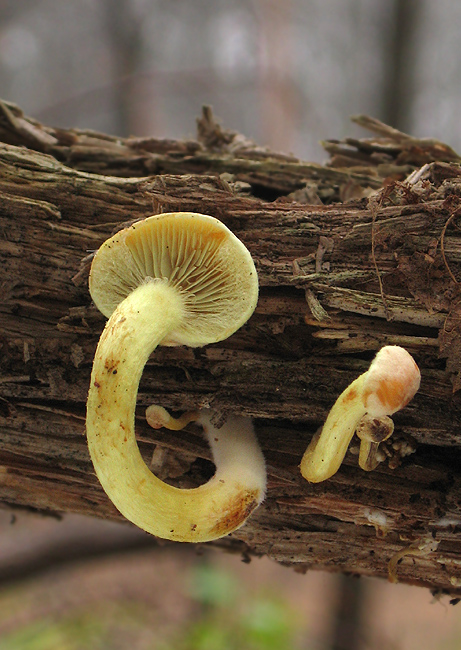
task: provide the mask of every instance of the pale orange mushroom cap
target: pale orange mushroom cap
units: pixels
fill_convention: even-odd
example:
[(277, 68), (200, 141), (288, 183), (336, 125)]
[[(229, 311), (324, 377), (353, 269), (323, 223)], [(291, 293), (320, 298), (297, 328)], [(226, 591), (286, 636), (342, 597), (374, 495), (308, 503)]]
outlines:
[(405, 349), (398, 346), (385, 346), (378, 352), (366, 374), (362, 395), (363, 402), (370, 416), (379, 417), (390, 415), (405, 407), (414, 396), (420, 387), (421, 375), (418, 367), (413, 358)]

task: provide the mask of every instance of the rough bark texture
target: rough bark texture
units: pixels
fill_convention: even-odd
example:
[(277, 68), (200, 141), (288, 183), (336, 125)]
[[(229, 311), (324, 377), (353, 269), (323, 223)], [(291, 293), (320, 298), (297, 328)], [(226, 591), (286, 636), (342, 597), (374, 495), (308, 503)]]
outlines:
[[(146, 367), (139, 391), (137, 426), (140, 447), (147, 463), (178, 486), (190, 486), (206, 479), (212, 471), (208, 449), (194, 425), (179, 433), (148, 428), (143, 409), (152, 402), (177, 411), (203, 406), (252, 416), (269, 466), (268, 499), (241, 530), (216, 544), (247, 555), (263, 554), (288, 565), (387, 577), (389, 560), (404, 556), (397, 570), (399, 580), (428, 586), (437, 591), (461, 596), (461, 396), (461, 354), (460, 331), (461, 232), (459, 226), (461, 183), (460, 159), (449, 147), (433, 140), (417, 140), (363, 116), (355, 119), (380, 137), (324, 143), (332, 159), (323, 167), (262, 149), (237, 134), (220, 129), (207, 109), (198, 122), (198, 141), (122, 140), (96, 133), (48, 128), (26, 117), (14, 105), (0, 105), (0, 293), (0, 465), (0, 500), (3, 507), (24, 507), (46, 512), (75, 512), (106, 518), (120, 518), (95, 479), (84, 438), (85, 404), (93, 355), (105, 319), (91, 303), (87, 288), (89, 256), (113, 231), (130, 221), (158, 212), (188, 210), (212, 214), (226, 223), (249, 248), (257, 266), (261, 287), (258, 308), (248, 324), (228, 340), (202, 349), (158, 348)], [(422, 371), (421, 389), (409, 406), (395, 416), (394, 443), (404, 440), (415, 453), (400, 459), (398, 450), (389, 447), (389, 460), (369, 474), (358, 469), (356, 455), (350, 452), (337, 475), (322, 484), (310, 485), (299, 475), (298, 465), (303, 452), (341, 390), (367, 368), (375, 352), (384, 344), (401, 344), (414, 355)]]

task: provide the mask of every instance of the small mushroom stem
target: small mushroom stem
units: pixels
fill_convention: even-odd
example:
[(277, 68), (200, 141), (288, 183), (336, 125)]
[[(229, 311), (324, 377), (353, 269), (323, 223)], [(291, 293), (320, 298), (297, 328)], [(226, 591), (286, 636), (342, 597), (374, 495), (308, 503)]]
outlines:
[[(151, 353), (185, 317), (187, 312), (181, 293), (163, 281), (152, 281), (141, 285), (119, 304), (109, 319), (99, 341), (95, 356), (87, 405), (87, 436), (90, 453), (96, 473), (105, 491), (118, 510), (134, 524), (156, 536), (177, 541), (203, 542), (219, 538), (240, 527), (263, 499), (265, 487), (265, 466), (251, 424), (241, 419), (232, 418), (216, 433), (210, 428), (215, 437), (223, 438), (223, 443), (217, 447), (213, 437), (209, 438), (218, 468), (214, 477), (205, 484), (193, 489), (180, 489), (164, 483), (149, 470), (141, 455), (135, 438), (134, 417), (139, 382), (146, 362)], [(205, 427), (211, 427), (205, 416), (199, 416)], [(236, 438), (240, 441), (236, 454), (234, 445)], [(238, 468), (238, 460), (244, 460), (244, 468)]]
[(179, 418), (175, 418), (164, 408), (158, 405), (150, 405), (146, 410), (146, 419), (148, 423), (152, 428), (157, 429), (163, 427), (168, 429), (177, 431), (181, 430), (190, 423), (194, 421), (197, 421), (200, 416), (200, 411), (189, 411), (182, 414)]
[(359, 459), (359, 466), (365, 471), (372, 471), (377, 468), (380, 462), (379, 455), (379, 444), (371, 441), (362, 441), (360, 446)]
[(319, 482), (331, 477), (337, 472), (343, 460), (356, 429), (359, 421), (367, 412), (362, 400), (357, 400), (357, 396), (362, 393), (366, 372), (349, 385), (336, 401), (329, 413), (320, 434), (315, 436), (304, 454), (300, 466), (301, 475), (310, 482)]

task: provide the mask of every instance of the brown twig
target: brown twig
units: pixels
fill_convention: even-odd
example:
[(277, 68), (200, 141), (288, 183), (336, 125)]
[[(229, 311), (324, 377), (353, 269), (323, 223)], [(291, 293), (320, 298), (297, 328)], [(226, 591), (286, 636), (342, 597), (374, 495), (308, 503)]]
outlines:
[(450, 216), (446, 222), (442, 230), (440, 241), (440, 245), (442, 257), (446, 268), (451, 278), (457, 286), (459, 282), (454, 275), (449, 265), (446, 257), (444, 244), (445, 238), (445, 234), (448, 227), (455, 217), (459, 216), (460, 210), (456, 209)]
[(372, 260), (376, 272), (380, 293), (382, 299), (387, 320), (392, 320), (392, 315), (384, 291), (383, 283), (377, 262), (376, 257), (376, 220), (379, 207), (381, 208), (382, 200), (380, 195), (379, 198), (369, 198), (368, 204), (372, 215), (371, 246)]

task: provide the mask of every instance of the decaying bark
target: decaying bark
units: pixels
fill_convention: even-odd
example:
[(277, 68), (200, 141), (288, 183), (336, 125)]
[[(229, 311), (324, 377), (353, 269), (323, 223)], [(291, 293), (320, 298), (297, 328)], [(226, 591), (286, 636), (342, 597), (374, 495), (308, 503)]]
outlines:
[[(180, 433), (149, 429), (144, 418), (144, 407), (154, 402), (176, 411), (205, 406), (252, 416), (269, 466), (268, 498), (246, 526), (218, 544), (240, 553), (266, 555), (288, 565), (387, 577), (389, 560), (408, 550), (397, 570), (399, 580), (461, 596), (461, 392), (461, 301), (460, 158), (447, 146), (433, 140), (417, 140), (363, 116), (355, 119), (378, 134), (372, 139), (324, 143), (332, 159), (323, 167), (262, 149), (237, 134), (220, 129), (207, 109), (200, 120), (198, 141), (122, 140), (96, 133), (48, 128), (24, 116), (15, 105), (0, 105), (0, 250), (1, 270), (0, 335), (1, 357), (0, 394), (0, 500), (3, 507), (26, 507), (45, 512), (77, 512), (107, 518), (120, 518), (94, 477), (84, 438), (85, 403), (93, 355), (105, 318), (92, 306), (87, 287), (89, 256), (116, 228), (156, 212), (189, 210), (212, 214), (226, 223), (249, 248), (257, 266), (261, 288), (257, 310), (247, 325), (226, 341), (202, 349), (158, 348), (145, 369), (138, 398), (137, 431), (143, 456), (162, 475), (181, 487), (195, 485), (213, 472), (208, 449), (194, 426)], [(400, 459), (398, 449), (389, 448), (390, 460), (369, 474), (358, 469), (356, 455), (349, 453), (339, 473), (324, 483), (309, 485), (299, 474), (298, 465), (305, 448), (341, 390), (365, 369), (377, 349), (385, 344), (401, 344), (414, 355), (422, 371), (422, 388), (410, 405), (395, 416), (394, 442), (416, 452)]]

